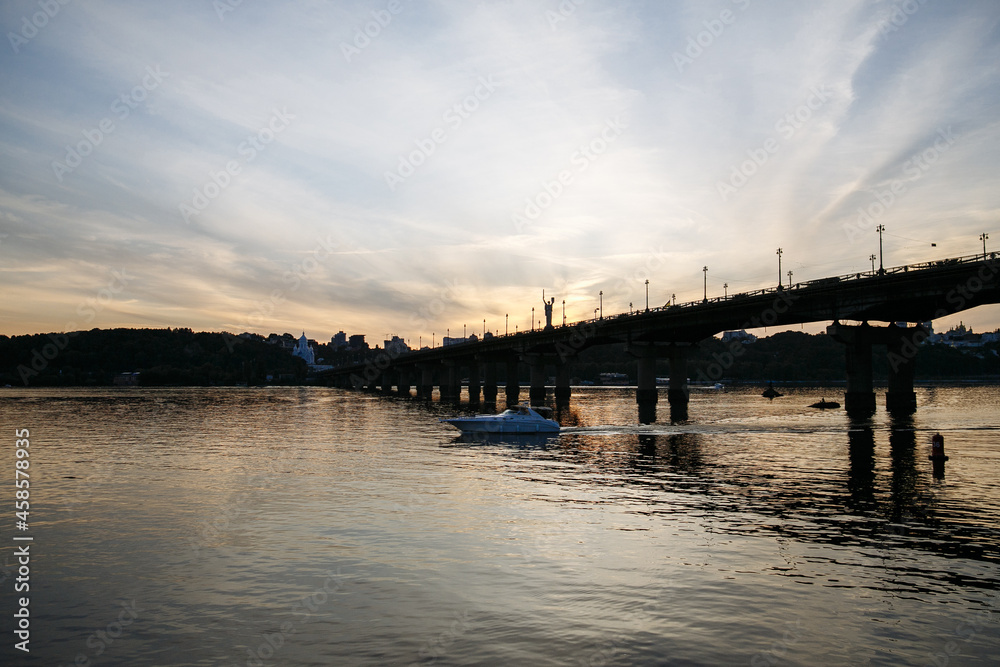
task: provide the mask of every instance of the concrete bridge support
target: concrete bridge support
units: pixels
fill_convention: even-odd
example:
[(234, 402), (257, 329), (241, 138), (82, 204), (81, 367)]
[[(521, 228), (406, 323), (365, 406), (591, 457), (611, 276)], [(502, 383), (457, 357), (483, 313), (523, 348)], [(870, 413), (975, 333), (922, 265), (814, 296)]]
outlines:
[(413, 370), (407, 367), (401, 367), (398, 371), (398, 379), (396, 391), (397, 395), (401, 397), (408, 398), (411, 396), (411, 387), (413, 379)]
[(478, 404), (480, 400), (481, 385), (480, 384), (480, 365), (477, 360), (472, 359), (468, 361), (469, 379), (468, 390), (469, 402), (473, 404)]
[(388, 369), (382, 372), (379, 381), (380, 392), (387, 395), (392, 393), (392, 389), (398, 376), (398, 370)]
[(484, 378), (483, 397), (485, 402), (495, 404), (498, 395), (497, 374), (497, 365), (495, 361), (487, 358), (483, 363), (484, 365)]
[(418, 366), (421, 375), (417, 390), (418, 397), (425, 400), (431, 400), (434, 386), (434, 365), (429, 364), (422, 364)]
[(443, 378), (440, 387), (440, 393), (442, 401), (446, 400), (454, 402), (460, 401), (461, 397), (461, 388), (460, 367), (457, 361), (445, 361), (444, 366)]
[(917, 403), (914, 388), (915, 360), (919, 344), (926, 340), (928, 333), (923, 327), (905, 328), (890, 326), (886, 343), (889, 371), (886, 404), (887, 410), (897, 416), (910, 415), (916, 411)]
[(518, 376), (518, 360), (516, 356), (512, 355), (506, 360), (506, 375), (505, 398), (507, 406), (513, 406), (518, 404), (520, 388)]
[(527, 360), (529, 364), (530, 376), (529, 400), (531, 405), (540, 405), (545, 402), (546, 394), (545, 356), (541, 355), (528, 355)]
[(669, 379), (668, 400), (671, 412), (671, 421), (675, 422), (688, 420), (688, 406), (690, 390), (687, 383), (687, 367), (691, 349), (690, 346), (672, 345), (669, 352)]
[(656, 350), (652, 345), (641, 346), (639, 352), (636, 397), (638, 408), (639, 423), (644, 424), (655, 423), (658, 399), (658, 392), (656, 382)]
[(557, 406), (568, 406), (571, 394), (570, 377), (570, 367), (566, 360), (560, 359), (556, 364), (556, 374), (555, 399)]
[(866, 323), (859, 326), (848, 326), (835, 322), (826, 329), (829, 335), (846, 346), (846, 362), (847, 384), (845, 396), (845, 409), (849, 415), (861, 417), (874, 414), (876, 410), (876, 399), (873, 386), (872, 363), (872, 349), (874, 334), (873, 328)]

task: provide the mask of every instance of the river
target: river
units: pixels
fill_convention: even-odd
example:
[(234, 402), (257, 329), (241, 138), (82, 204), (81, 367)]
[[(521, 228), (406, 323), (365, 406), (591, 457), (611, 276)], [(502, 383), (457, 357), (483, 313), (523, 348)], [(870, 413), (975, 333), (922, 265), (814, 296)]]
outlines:
[[(326, 388), (282, 388), (0, 389), (0, 415), (7, 467), (4, 506), (14, 509), (15, 429), (30, 430), (30, 518), (27, 532), (15, 530), (13, 515), (2, 523), (4, 664), (75, 665), (905, 665), (996, 665), (1000, 661), (1000, 389), (993, 387), (918, 388), (919, 411), (910, 419), (892, 420), (881, 407), (872, 420), (851, 422), (842, 410), (819, 411), (805, 407), (821, 398), (841, 400), (837, 389), (792, 389), (770, 402), (754, 388), (694, 391), (687, 423), (637, 426), (633, 389), (576, 387), (558, 437), (467, 442), (439, 421), (457, 408)], [(30, 595), (30, 654), (15, 650), (12, 619), (20, 596)], [(943, 478), (935, 478), (928, 457), (932, 434), (942, 433), (949, 458)], [(13, 594), (19, 566), (14, 550), (30, 544), (30, 592)]]

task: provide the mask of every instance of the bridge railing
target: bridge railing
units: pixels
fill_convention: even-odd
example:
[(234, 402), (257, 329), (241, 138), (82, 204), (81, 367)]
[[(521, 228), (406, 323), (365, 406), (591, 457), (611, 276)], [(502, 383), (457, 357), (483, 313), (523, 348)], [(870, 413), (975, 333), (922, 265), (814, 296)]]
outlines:
[[(997, 258), (1000, 253), (992, 252), (898, 266), (889, 268), (850, 273), (796, 283), (791, 286), (777, 286), (674, 304), (667, 303), (661, 306), (571, 322), (553, 327), (553, 330), (563, 330), (590, 324), (596, 325), (606, 321), (630, 317), (640, 317), (645, 315), (701, 307), (706, 305), (746, 299), (789, 291), (837, 285), (845, 282), (865, 280), (915, 271), (949, 267)], [(476, 340), (452, 344), (446, 347), (459, 349), (467, 347), (472, 348), (485, 341), (525, 337), (544, 331), (544, 329), (531, 329), (523, 331), (510, 332)], [(432, 349), (438, 351), (443, 345)], [(411, 349), (410, 353), (419, 351)]]

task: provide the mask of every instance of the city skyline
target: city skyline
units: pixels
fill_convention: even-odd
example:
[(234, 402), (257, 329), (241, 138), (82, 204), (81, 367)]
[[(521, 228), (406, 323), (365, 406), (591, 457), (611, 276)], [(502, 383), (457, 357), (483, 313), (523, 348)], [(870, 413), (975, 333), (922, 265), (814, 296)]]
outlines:
[[(3, 96), (0, 110), (0, 258), (6, 299), (1, 333), (8, 335), (125, 326), (261, 333), (304, 330), (320, 341), (341, 330), (379, 340), (389, 331), (414, 346), (456, 332), (523, 330), (542, 319), (541, 291), (556, 299), (553, 322), (574, 321), (646, 307), (688, 301), (853, 272), (991, 251), (1000, 196), (993, 182), (1000, 140), (996, 30), (1000, 9), (993, 3), (866, 2), (764, 5), (747, 0), (694, 3), (507, 2), (470, 5), (454, 2), (252, 3), (42, 3), (10, 2), (0, 8)], [(1000, 306), (989, 306), (934, 322), (942, 332), (961, 320), (979, 332), (1000, 327)]]

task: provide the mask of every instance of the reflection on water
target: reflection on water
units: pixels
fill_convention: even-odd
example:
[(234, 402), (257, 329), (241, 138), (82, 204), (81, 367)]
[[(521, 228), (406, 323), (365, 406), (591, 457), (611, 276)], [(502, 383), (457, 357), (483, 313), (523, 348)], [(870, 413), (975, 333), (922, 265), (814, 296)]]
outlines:
[[(995, 664), (1000, 658), (1000, 612), (995, 591), (1000, 553), (996, 388), (946, 389), (919, 393), (920, 409), (911, 419), (891, 420), (883, 412), (853, 423), (840, 410), (820, 413), (804, 407), (821, 397), (801, 389), (769, 402), (754, 392), (725, 391), (693, 396), (687, 422), (637, 425), (634, 397), (628, 390), (576, 390), (571, 404), (556, 413), (565, 430), (556, 436), (462, 435), (437, 420), (470, 408), (310, 388), (278, 389), (18, 390), (0, 394), (0, 422), (32, 429), (32, 525), (38, 557), (32, 580), (33, 656), (45, 664), (302, 665), (345, 664), (944, 664)], [(951, 454), (947, 480), (934, 480), (927, 455), (931, 433), (943, 432)], [(133, 599), (138, 617), (97, 655), (97, 637)], [(4, 575), (10, 579), (12, 547), (3, 543)]]

